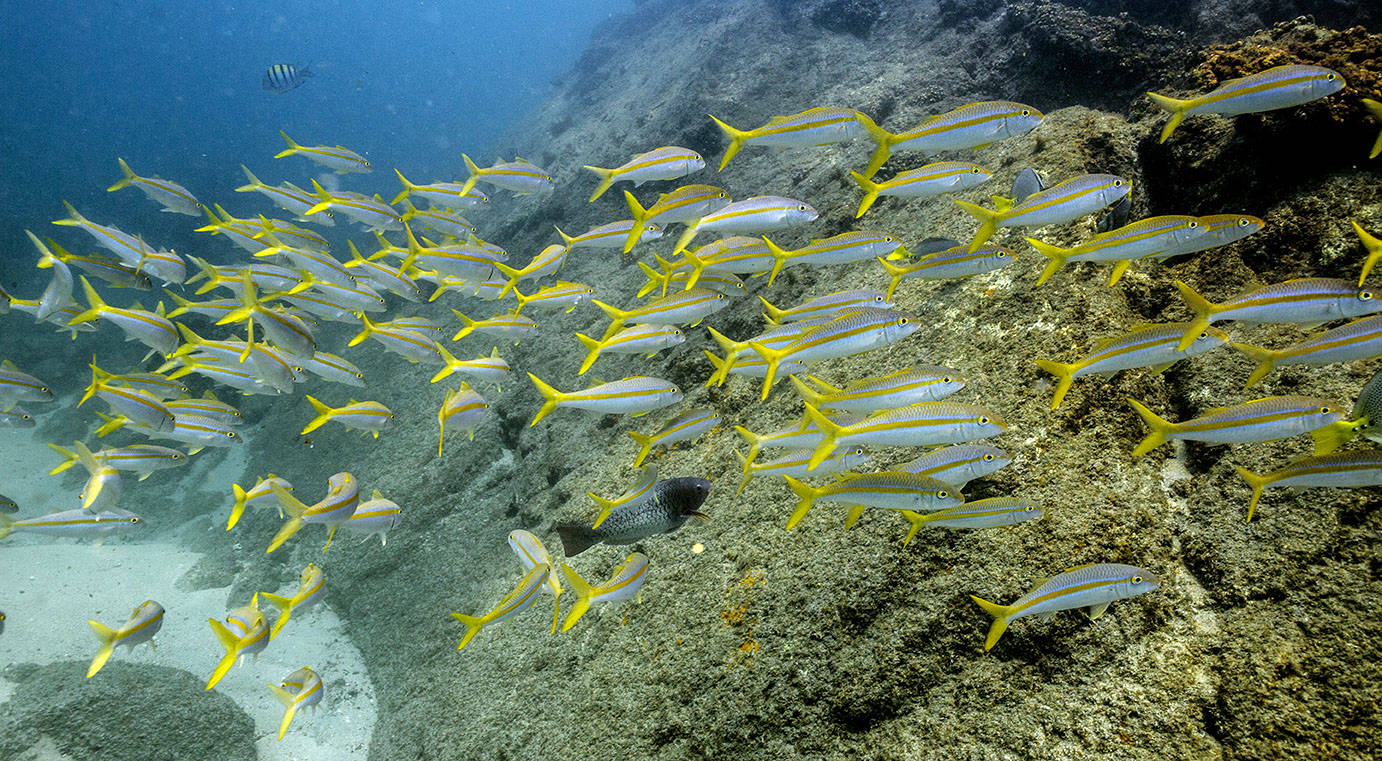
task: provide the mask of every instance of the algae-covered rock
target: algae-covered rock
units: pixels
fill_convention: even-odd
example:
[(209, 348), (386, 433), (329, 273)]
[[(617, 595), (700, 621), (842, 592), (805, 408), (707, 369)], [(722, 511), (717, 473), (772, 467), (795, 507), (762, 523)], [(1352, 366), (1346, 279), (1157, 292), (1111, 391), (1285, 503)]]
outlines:
[(22, 758), (44, 748), (54, 748), (72, 761), (180, 761), (191, 758), (212, 761), (251, 761), (257, 758), (253, 721), (229, 698), (217, 692), (203, 691), (201, 681), (185, 671), (148, 665), (133, 666), (116, 662), (107, 666), (96, 680), (83, 679), (86, 663), (60, 662), (42, 666), (14, 664), (5, 671), (4, 678), (16, 684), (13, 692), (0, 709), (0, 758)]
[[(1084, 172), (1112, 172), (1131, 180), (1133, 216), (1246, 212), (1268, 221), (1258, 236), (1169, 265), (1139, 261), (1115, 288), (1105, 287), (1108, 265), (1074, 264), (1035, 287), (1043, 263), (1023, 237), (1070, 245), (1093, 234), (1094, 218), (1035, 230), (1001, 230), (993, 241), (1019, 253), (1014, 266), (966, 281), (904, 281), (895, 299), (925, 327), (893, 347), (812, 368), (832, 383), (930, 361), (956, 367), (969, 381), (956, 399), (997, 411), (1012, 427), (992, 442), (1015, 456), (1013, 465), (965, 489), (969, 499), (1020, 493), (1046, 506), (1044, 521), (974, 532), (926, 528), (904, 548), (905, 521), (876, 508), (846, 531), (842, 506), (820, 504), (791, 532), (782, 527), (796, 500), (780, 479), (755, 479), (738, 498), (735, 424), (762, 433), (798, 420), (802, 404), (784, 384), (762, 403), (757, 382), (741, 378), (707, 389), (706, 332), (657, 357), (602, 358), (589, 375), (575, 376), (583, 352), (571, 333), (601, 334), (608, 321), (592, 308), (544, 318), (541, 335), (500, 350), (517, 371), (501, 392), (484, 390), (495, 415), (475, 436), (435, 457), (435, 410), (442, 394), (425, 372), (374, 353), (359, 362), (376, 387), (396, 389), (399, 426), (376, 441), (320, 434), (310, 446), (296, 441), (291, 415), (276, 416), (251, 440), (256, 462), (292, 460), (300, 494), (319, 494), (324, 478), (344, 466), (404, 507), (387, 547), (332, 546), (327, 593), (371, 667), (381, 706), (371, 757), (788, 758), (1368, 758), (1379, 743), (1376, 610), (1382, 599), (1373, 568), (1381, 522), (1367, 491), (1272, 491), (1246, 524), (1247, 489), (1232, 467), (1264, 470), (1309, 451), (1306, 439), (1233, 447), (1174, 444), (1134, 461), (1129, 454), (1146, 431), (1124, 399), (1135, 398), (1174, 421), (1267, 394), (1306, 393), (1348, 402), (1372, 367), (1289, 368), (1244, 391), (1252, 364), (1227, 348), (1169, 368), (1079, 379), (1058, 411), (1049, 410), (1052, 381), (1033, 360), (1073, 361), (1134, 324), (1188, 319), (1173, 282), (1180, 278), (1213, 299), (1287, 277), (1355, 274), (1362, 255), (1347, 229), (1349, 215), (1377, 213), (1376, 176), (1341, 160), (1344, 130), (1311, 140), (1332, 104), (1238, 118), (1196, 117), (1158, 148), (1161, 117), (1134, 97), (1149, 86), (1198, 87), (1187, 73), (1200, 62), (1230, 57), (1185, 50), (1221, 39), (1178, 17), (1146, 22), (1151, 4), (1130, 3), (1112, 26), (1088, 3), (883, 4), (866, 32), (820, 30), (818, 19), (874, 3), (646, 3), (607, 25), (549, 101), (504, 141), (503, 152), (532, 156), (562, 180), (554, 197), (497, 198), (481, 232), (525, 257), (553, 240), (552, 223), (572, 233), (628, 215), (619, 186), (591, 205), (582, 201), (596, 180), (581, 164), (610, 166), (659, 144), (687, 145), (715, 165), (725, 142), (705, 112), (745, 127), (818, 104), (858, 107), (892, 130), (914, 126), (926, 115), (981, 98), (1031, 96), (1048, 117), (1034, 133), (951, 158), (896, 152), (882, 178), (937, 158), (972, 160), (995, 172), (993, 181), (956, 197), (985, 205), (1028, 166), (1053, 183)], [(703, 476), (715, 482), (701, 521), (628, 547), (596, 546), (570, 563), (586, 579), (599, 580), (635, 549), (652, 561), (640, 602), (595, 607), (569, 632), (551, 636), (552, 598), (485, 630), (457, 653), (462, 628), (446, 612), (487, 612), (523, 575), (504, 538), (512, 528), (532, 530), (561, 562), (554, 524), (594, 517), (585, 491), (613, 495), (635, 481), (633, 429), (650, 432), (690, 406), (713, 406), (725, 419), (720, 429), (650, 459), (662, 476)], [(775, 151), (748, 146), (725, 169), (688, 178), (722, 186), (735, 198), (771, 193), (804, 199), (822, 212), (814, 224), (772, 235), (785, 246), (855, 228), (888, 231), (912, 245), (931, 235), (968, 240), (977, 224), (947, 197), (920, 202), (885, 199), (855, 222), (859, 191), (847, 174), (866, 165), (872, 144)], [(989, 620), (968, 595), (1007, 603), (1064, 568), (1099, 561), (1145, 566), (1163, 585), (1091, 621), (1078, 611), (1016, 622), (991, 652), (982, 647)], [(540, 400), (523, 371), (566, 390), (637, 373), (669, 378), (687, 394), (684, 405), (630, 420), (562, 409), (530, 428)], [(791, 268), (705, 323), (737, 339), (761, 329), (759, 296), (783, 306), (843, 288), (885, 288), (883, 268), (873, 262), (821, 269)], [(673, 235), (623, 256), (577, 249), (562, 277), (596, 284), (600, 300), (626, 306), (643, 280), (631, 261), (672, 252)], [(257, 581), (322, 557), (315, 529), (241, 574)], [(1135, 61), (1098, 78), (1091, 67), (1041, 69), (1041, 54), (1076, 59), (1094, 45), (1102, 62)], [(1280, 347), (1301, 334), (1295, 327), (1233, 326), (1235, 338)], [(265, 514), (247, 516), (242, 542), (262, 547), (278, 525)], [(1010, 68), (1018, 38), (1043, 45), (1036, 59)], [(1301, 40), (1372, 39), (1292, 25)], [(906, 462), (915, 449), (874, 451), (877, 468)], [(452, 351), (486, 353), (492, 344), (469, 338)], [(645, 203), (667, 183), (633, 191)]]

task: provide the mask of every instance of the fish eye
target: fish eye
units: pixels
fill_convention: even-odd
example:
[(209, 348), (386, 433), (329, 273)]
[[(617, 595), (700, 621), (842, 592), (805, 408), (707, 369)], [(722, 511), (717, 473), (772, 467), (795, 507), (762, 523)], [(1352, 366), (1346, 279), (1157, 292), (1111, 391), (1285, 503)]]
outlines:
[(1333, 81), (1335, 79), (1335, 75), (1333, 74), (1327, 74), (1325, 78), (1329, 81)]
[(1028, 505), (1023, 508), (1024, 513), (1025, 512), (1029, 512), (1033, 510), (1033, 506)]
[(1240, 218), (1237, 223), (1240, 227), (1249, 225), (1249, 221), (1245, 218)]
[(994, 459), (994, 455), (990, 453), (991, 454), (987, 454), (983, 455), (983, 460), (986, 461), (991, 461)]
[(1360, 300), (1371, 300), (1373, 296), (1370, 291), (1362, 291), (1359, 295)]
[(798, 204), (797, 209), (801, 211), (805, 211), (807, 210), (807, 206), (803, 205), (799, 205)]
[(944, 490), (938, 491), (938, 497), (942, 499), (948, 498), (949, 496), (948, 492)]
[(1139, 583), (1143, 581), (1143, 577), (1141, 576), (1135, 576), (1130, 580), (1134, 583)]
[(1198, 222), (1194, 221), (1188, 222), (1188, 226), (1190, 229), (1194, 229), (1198, 227)]
[(1022, 116), (1029, 116), (1031, 113), (1030, 109), (1024, 109), (1020, 112)]
[(949, 383), (951, 380), (948, 376), (942, 378), (942, 382), (945, 383)]
[(909, 324), (910, 320), (906, 317), (903, 317), (898, 320), (898, 326), (904, 326)]
[(1206, 332), (1202, 332), (1199, 337), (1199, 339), (1205, 339), (1209, 337), (1209, 334)]
[(1331, 411), (1329, 407), (1325, 406), (1320, 408), (1319, 412), (1322, 414), (1327, 414)]
[(1121, 187), (1123, 183), (1124, 182), (1120, 179), (1121, 180), (1115, 180), (1113, 184), (1115, 188), (1116, 187)]
[(979, 423), (982, 424), (987, 424), (991, 421), (990, 420), (987, 416), (981, 416), (979, 419)]

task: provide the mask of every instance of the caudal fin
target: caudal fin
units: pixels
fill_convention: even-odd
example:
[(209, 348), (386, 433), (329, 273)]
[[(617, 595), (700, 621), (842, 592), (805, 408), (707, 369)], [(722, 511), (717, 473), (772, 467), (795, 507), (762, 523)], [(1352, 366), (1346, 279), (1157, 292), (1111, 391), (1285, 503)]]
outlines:
[(463, 152), (462, 157), (466, 166), (469, 175), (458, 194), (464, 198), (473, 188), (481, 174), (481, 169)]
[(876, 144), (876, 148), (862, 176), (871, 179), (890, 157), (891, 146), (896, 140), (896, 136), (879, 126), (870, 118), (863, 114), (858, 114), (856, 118)]
[(600, 181), (592, 195), (589, 197), (588, 202), (592, 202), (596, 200), (608, 190), (615, 178), (615, 170), (587, 165), (583, 167), (600, 177)]
[[(1352, 227), (1367, 252), (1367, 256), (1361, 270), (1358, 285), (1361, 288), (1378, 260), (1382, 255), (1382, 240), (1368, 233), (1355, 221), (1351, 221)], [(1379, 145), (1382, 145), (1382, 135), (1379, 135)], [(1378, 154), (1374, 149), (1373, 157)]]
[(278, 499), (280, 504), (289, 516), (266, 550), (266, 554), (274, 551), (301, 529), (303, 525), (303, 517), (309, 508), (280, 485), (271, 482), (270, 489)]
[(882, 186), (872, 181), (863, 175), (851, 170), (850, 175), (859, 187), (864, 191), (864, 195), (861, 200), (860, 205), (856, 214), (856, 219), (862, 217), (870, 207), (874, 204), (877, 199)]
[(955, 199), (955, 203), (980, 222), (980, 226), (970, 244), (967, 251), (973, 253), (994, 234), (1002, 217), (1000, 212), (988, 209), (971, 202)]
[(285, 735), (296, 713), (297, 705), (294, 694), (277, 685), (266, 683), (273, 692), (275, 696), (285, 707), (285, 713), (281, 720), (277, 738), (280, 742)]
[(485, 623), (483, 619), (479, 617), (470, 616), (459, 613), (453, 612), (449, 614), (467, 627), (466, 631), (457, 647), (458, 650), (465, 648), (474, 637), (483, 627)]
[(122, 158), (116, 157), (123, 174), (122, 178), (111, 186), (107, 188), (108, 192), (116, 191), (131, 186), (133, 182), (139, 178)]
[(306, 395), (306, 398), (316, 412), (316, 417), (306, 425), (299, 435), (305, 435), (319, 428), (331, 419), (332, 414), (335, 410), (310, 395)]
[(708, 115), (722, 131), (730, 142), (716, 172), (722, 171), (730, 160), (737, 154), (746, 140), (752, 135), (748, 132), (739, 130), (725, 123), (713, 115)]
[(824, 489), (818, 489), (802, 482), (790, 476), (784, 476), (789, 486), (799, 500), (787, 522), (785, 528), (790, 530), (805, 517), (816, 500), (824, 493)]
[(1040, 253), (1047, 257), (1048, 261), (1036, 284), (1040, 286), (1045, 284), (1066, 262), (1070, 257), (1076, 253), (1076, 249), (1058, 247), (1033, 238), (1029, 237), (1025, 239)]
[(804, 404), (805, 410), (808, 418), (817, 425), (822, 432), (822, 438), (808, 462), (808, 470), (813, 470), (831, 455), (837, 443), (837, 439), (843, 428), (829, 419), (811, 404)]
[(300, 150), (301, 146), (291, 139), (284, 131), (280, 130), (280, 134), (287, 147), (275, 155), (274, 158), (283, 158), (295, 154)]
[(1268, 477), (1254, 473), (1241, 466), (1234, 466), (1237, 472), (1252, 489), (1252, 493), (1246, 521), (1250, 522), (1264, 489), (1271, 481)]
[(1139, 457), (1167, 442), (1169, 434), (1174, 431), (1175, 425), (1159, 416), (1134, 399), (1129, 398), (1125, 400), (1130, 404), (1143, 420), (1150, 430), (1147, 435), (1132, 453), (1132, 457)]
[(1047, 360), (1036, 360), (1036, 364), (1044, 371), (1056, 377), (1057, 383), (1050, 409), (1054, 411), (1058, 408), (1073, 383), (1075, 373), (1082, 367), (1077, 364), (1068, 364)]
[(587, 611), (595, 592), (594, 588), (588, 583), (572, 568), (567, 564), (563, 563), (561, 567), (564, 575), (571, 590), (577, 598), (562, 626), (561, 631), (565, 632), (572, 628)]
[(543, 405), (530, 423), (529, 427), (534, 426), (539, 421), (555, 410), (556, 407), (563, 397), (562, 393), (540, 379), (532, 373), (528, 373), (528, 376), (544, 399)]
[(237, 636), (217, 619), (208, 619), (214, 633), (226, 652), (212, 673), (204, 690), (211, 690), (235, 664), (239, 654), (240, 642)]
[(269, 593), (259, 594), (280, 611), (270, 631), (269, 638), (271, 642), (286, 624), (292, 615), (293, 599)]
[(599, 536), (592, 530), (582, 525), (566, 524), (554, 527), (562, 541), (564, 554), (568, 557), (574, 557), (595, 544), (599, 543)]
[(1286, 352), (1257, 347), (1247, 344), (1235, 342), (1229, 342), (1231, 346), (1258, 364), (1245, 383), (1245, 388), (1249, 388), (1261, 380), (1275, 368), (1276, 362), (1286, 357)]
[(625, 189), (624, 196), (632, 217), (632, 223), (623, 247), (623, 253), (628, 253), (638, 242), (646, 228), (647, 212), (638, 202), (634, 195)]
[(1156, 106), (1170, 113), (1170, 118), (1161, 132), (1159, 143), (1165, 143), (1170, 136), (1183, 120), (1186, 114), (1186, 110), (1191, 107), (1193, 101), (1173, 98), (1155, 93), (1149, 92), (1147, 94)]
[(974, 595), (969, 596), (980, 606), (982, 610), (993, 618), (985, 643), (985, 651), (991, 650), (1008, 626), (1012, 608), (984, 600)]
[(643, 461), (648, 455), (654, 445), (655, 441), (653, 436), (634, 431), (629, 431), (628, 433), (640, 447), (639, 451), (634, 461), (634, 467), (640, 467)]
[(92, 661), (86, 675), (88, 679), (92, 677), (101, 670), (113, 653), (114, 648), (117, 638), (117, 632), (113, 629), (93, 620), (89, 620), (88, 622), (96, 636), (101, 642), (101, 646)]
[(1177, 347), (1177, 351), (1184, 351), (1206, 327), (1211, 324), (1213, 315), (1216, 311), (1220, 311), (1219, 307), (1198, 294), (1188, 285), (1182, 281), (1176, 279), (1175, 284), (1187, 306), (1195, 313), (1195, 318), (1188, 324), (1187, 329)]

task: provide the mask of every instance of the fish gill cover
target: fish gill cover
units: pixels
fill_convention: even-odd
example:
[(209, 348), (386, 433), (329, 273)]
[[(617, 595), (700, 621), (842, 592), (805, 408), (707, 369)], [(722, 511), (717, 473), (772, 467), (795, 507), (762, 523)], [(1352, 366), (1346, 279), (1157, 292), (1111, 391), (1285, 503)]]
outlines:
[[(464, 149), (481, 169), (512, 162), (518, 155), (555, 179), (554, 192), (517, 195), (484, 182), (489, 208), (464, 214), (516, 267), (559, 238), (630, 216), (623, 189), (644, 207), (682, 183), (710, 184), (734, 199), (775, 194), (811, 205), (818, 220), (767, 234), (785, 250), (856, 229), (883, 231), (918, 249), (933, 236), (968, 244), (979, 223), (954, 198), (1005, 214), (1020, 207), (991, 199), (1030, 166), (1071, 221), (996, 230), (990, 242), (1017, 254), (1015, 262), (960, 280), (902, 280), (891, 304), (921, 326), (897, 340), (814, 327), (777, 344), (795, 353), (824, 350), (799, 383), (844, 388), (918, 364), (946, 365), (965, 377), (965, 389), (886, 420), (866, 471), (900, 467), (921, 452), (908, 445), (1008, 426), (984, 441), (1013, 462), (962, 489), (966, 502), (1019, 495), (1043, 506), (1042, 520), (968, 531), (904, 520), (907, 503), (863, 480), (859, 509), (819, 504), (785, 531), (796, 497), (777, 476), (756, 478), (733, 497), (744, 468), (731, 451), (774, 431), (797, 439), (793, 452), (821, 452), (802, 425), (802, 397), (779, 383), (761, 402), (762, 369), (706, 386), (723, 347), (701, 328), (765, 346), (768, 327), (756, 295), (781, 308), (843, 290), (875, 289), (882, 299), (889, 271), (875, 261), (785, 267), (772, 285), (742, 272), (748, 292), (682, 323), (685, 341), (650, 356), (604, 354), (588, 375), (576, 376), (586, 349), (573, 337), (606, 335), (611, 322), (599, 309), (523, 310), (538, 323), (515, 344), (507, 333), (448, 338), (461, 325), (451, 312), (500, 315), (515, 305), (452, 287), (433, 304), (389, 296), (372, 322), (421, 316), (418, 365), (387, 352), (389, 344), (345, 347), (361, 321), (317, 329), (325, 349), (359, 366), (366, 388), (309, 382), (306, 391), (338, 408), (351, 401), (386, 403), (395, 416), (377, 440), (333, 426), (301, 435), (314, 414), (303, 394), (245, 396), (213, 386), (249, 420), (244, 445), (127, 487), (148, 525), (140, 543), (168, 542), (204, 553), (181, 584), (225, 590), (226, 609), (248, 604), (256, 590), (291, 594), (308, 560), (328, 570), (324, 605), (340, 613), (379, 700), (370, 757), (1368, 758), (1379, 740), (1372, 548), (1382, 530), (1371, 489), (1270, 490), (1246, 522), (1252, 490), (1235, 468), (1266, 473), (1312, 453), (1306, 436), (1225, 446), (1188, 441), (1131, 458), (1147, 431), (1127, 398), (1176, 423), (1263, 397), (1315, 397), (1346, 410), (1376, 366), (1362, 361), (1284, 367), (1244, 391), (1254, 363), (1220, 345), (1077, 381), (1051, 411), (1054, 382), (1034, 361), (1078, 362), (1148, 323), (1188, 322), (1177, 279), (1221, 303), (1258, 288), (1302, 276), (1355, 284), (1366, 253), (1350, 223), (1382, 230), (1376, 167), (1364, 162), (1378, 129), (1361, 98), (1379, 99), (1375, 9), (1359, 3), (1198, 2), (1163, 13), (1157, 3), (644, 2), (601, 26), (578, 62), (530, 114), (486, 148), (469, 142), (381, 155), (389, 138), (361, 117), (350, 131), (310, 130), (302, 145), (349, 146), (416, 181), (467, 181)], [(748, 140), (722, 173), (713, 172), (728, 142), (708, 113), (743, 131), (822, 105), (856, 110), (900, 135), (931, 116), (999, 98), (1042, 114), (1040, 127), (941, 155), (896, 147), (876, 175), (879, 181), (942, 159), (973, 161), (994, 174), (976, 188), (937, 198), (882, 198), (856, 223), (861, 192), (849, 175), (876, 155), (871, 137), (776, 151)], [(563, 554), (555, 527), (596, 518), (586, 494), (628, 496), (642, 483), (630, 429), (649, 434), (692, 408), (713, 408), (724, 423), (689, 441), (660, 447), (648, 459), (659, 477), (702, 476), (714, 484), (696, 519), (630, 545)], [(1071, 262), (1038, 287), (1045, 257), (1022, 239), (1069, 248), (1088, 242), (1111, 179), (1131, 184), (1131, 221), (1164, 215), (1241, 217), (1252, 233), (1165, 260)], [(309, 525), (270, 556), (262, 551), (280, 526), (273, 499), (250, 505), (232, 533), (218, 525), (233, 501), (229, 481), (247, 488), (273, 472), (307, 508), (328, 502), (327, 476), (348, 469), (364, 491), (377, 489), (402, 512), (384, 547), (338, 535), (325, 555), (323, 529)], [(41, 419), (34, 443), (85, 439), (98, 420), (71, 395), (86, 384), (85, 356), (99, 350), (101, 366), (134, 369), (145, 350), (30, 331), (14, 308), (3, 319), (7, 354), (63, 397), (48, 407), (22, 402)], [(1292, 64), (1326, 67), (1349, 84), (1321, 100), (1232, 117), (1190, 114), (1164, 144), (1167, 116), (1144, 90), (1182, 99), (1212, 92), (1229, 80)], [(559, 277), (593, 285), (596, 299), (626, 310), (647, 278), (634, 262), (682, 261), (674, 235), (616, 248), (573, 248)], [(440, 366), (494, 349), (516, 372), (474, 384), (490, 407), (471, 441), (435, 451)], [(653, 376), (685, 398), (639, 418), (567, 409), (528, 425), (544, 402), (524, 372), (575, 395), (625, 376)], [(587, 201), (598, 180), (583, 165), (613, 167), (657, 146), (684, 146), (708, 166), (684, 179), (614, 190)], [(298, 138), (296, 126), (268, 121), (252, 145), (223, 148), (226, 187), (239, 180), (236, 163), (264, 164), (310, 189), (303, 158), (269, 160), (279, 127)], [(638, 575), (637, 600), (595, 605), (567, 633), (549, 634), (574, 597), (563, 562), (593, 590), (618, 587)], [(501, 256), (476, 242), (383, 233), (394, 265), (407, 256)], [(1308, 324), (1220, 324), (1233, 340), (1283, 348), (1316, 330)], [(129, 207), (77, 204), (92, 219), (144, 232), (161, 219), (138, 197)], [(204, 630), (195, 685), (165, 691), (168, 706), (199, 700), (201, 681), (220, 652)], [(346, 203), (345, 187), (390, 197), (398, 190), (384, 170), (323, 187)], [(1050, 618), (1035, 615), (984, 636), (991, 619), (1013, 619), (1026, 593), (1049, 594)], [(185, 235), (223, 267), (250, 257), (224, 242)], [(158, 656), (120, 658), (97, 678), (136, 679)], [(66, 714), (66, 703), (0, 705), (7, 719)], [(368, 257), (378, 242), (337, 216), (331, 242), (341, 259), (345, 228)], [(303, 735), (340, 727), (338, 715), (295, 719), (286, 744)], [(80, 671), (10, 670), (32, 696), (35, 679), (80, 681)], [(488, 622), (461, 653), (453, 611)], [(61, 723), (45, 733), (70, 755), (86, 735)], [(31, 731), (0, 739), (0, 752), (17, 755), (40, 742)], [(871, 427), (865, 410), (831, 423), (853, 433)], [(295, 620), (279, 640), (303, 638), (313, 614)], [(14, 637), (18, 596), (0, 600)], [(243, 669), (276, 684), (288, 669)], [(206, 201), (240, 200), (187, 182)], [(101, 589), (101, 596), (144, 599), (145, 591)], [(48, 545), (65, 557), (84, 557), (86, 546)], [(269, 737), (282, 712), (255, 717)], [(17, 229), (43, 227), (44, 214), (27, 214)], [(330, 758), (330, 734), (309, 734)]]

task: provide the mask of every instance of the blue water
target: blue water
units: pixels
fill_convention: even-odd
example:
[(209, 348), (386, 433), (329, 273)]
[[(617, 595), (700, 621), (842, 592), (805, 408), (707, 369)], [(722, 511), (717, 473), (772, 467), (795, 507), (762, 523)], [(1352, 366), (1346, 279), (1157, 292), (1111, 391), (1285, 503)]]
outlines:
[[(245, 180), (238, 166), (243, 162), (266, 182), (301, 181), (309, 168), (305, 159), (273, 160), (283, 130), (303, 144), (342, 144), (366, 155), (378, 169), (372, 175), (347, 179), (344, 188), (392, 195), (398, 184), (389, 167), (397, 167), (416, 183), (464, 175), (461, 151), (487, 163), (494, 140), (546, 97), (553, 78), (571, 66), (597, 24), (632, 7), (632, 0), (548, 0), (429, 2), (351, 0), (327, 3), (170, 2), (94, 0), (28, 4), (10, 0), (0, 4), (5, 20), (0, 29), (0, 100), (5, 114), (0, 127), (0, 254), (6, 287), (40, 287), (24, 228), (76, 244), (75, 253), (87, 251), (83, 235), (51, 227), (65, 198), (96, 222), (114, 223), (159, 245), (185, 251), (207, 240), (190, 232), (189, 217), (151, 212), (148, 200), (134, 189), (108, 195), (104, 189), (121, 176), (114, 158), (123, 156), (139, 174), (175, 179), (204, 201), (220, 201), (238, 216), (265, 210), (262, 201), (232, 191)], [(314, 77), (292, 92), (277, 95), (260, 87), (265, 68), (274, 63), (310, 64)]]

